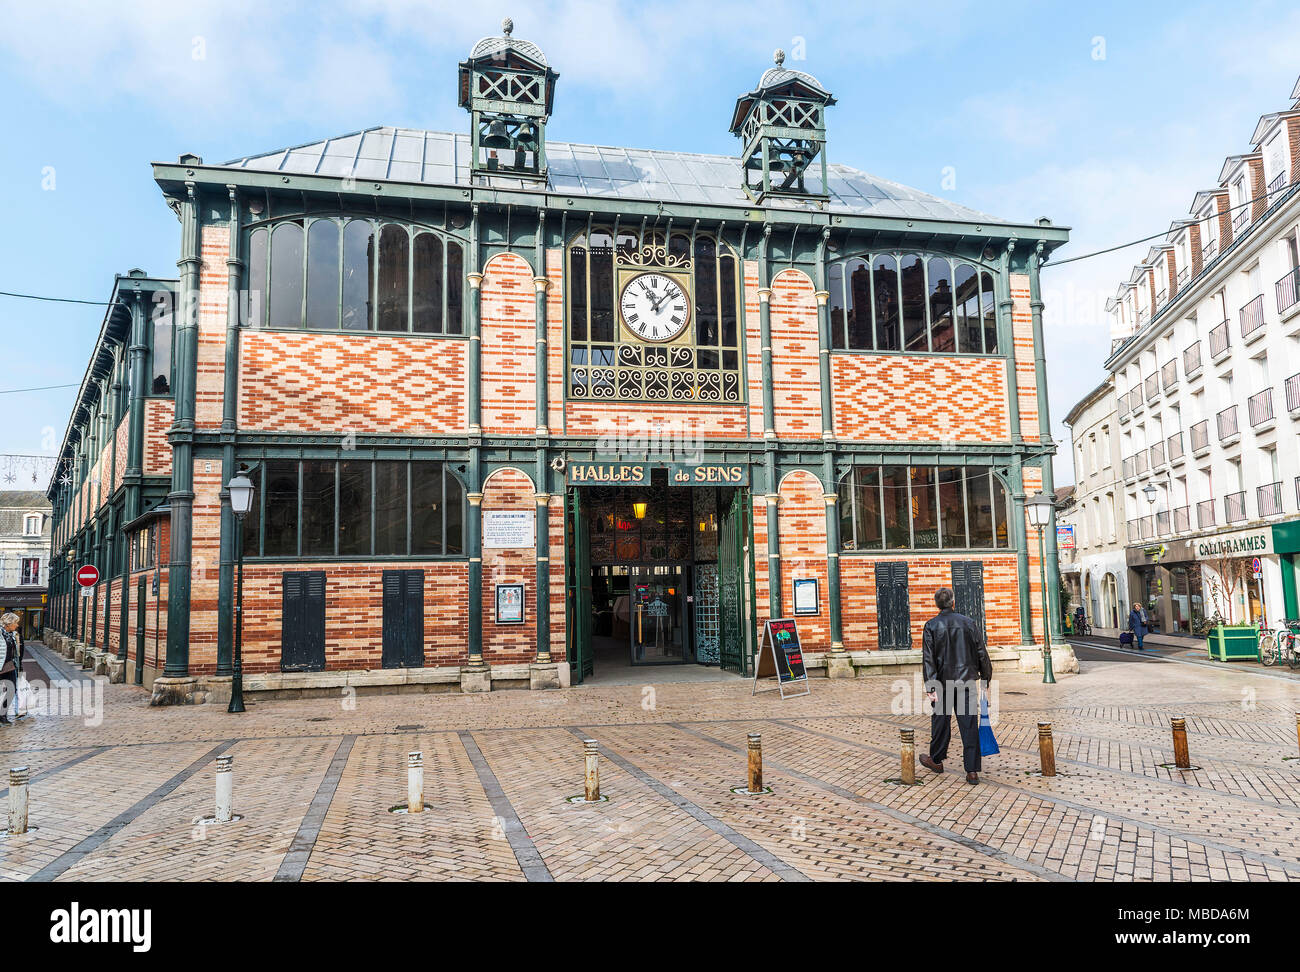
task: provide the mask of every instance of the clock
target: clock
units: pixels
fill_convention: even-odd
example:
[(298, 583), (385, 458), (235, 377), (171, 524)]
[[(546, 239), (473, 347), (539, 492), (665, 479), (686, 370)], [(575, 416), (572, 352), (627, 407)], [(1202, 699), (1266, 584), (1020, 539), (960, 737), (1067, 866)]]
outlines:
[(623, 287), (619, 301), (620, 312), (624, 325), (642, 340), (660, 343), (670, 341), (683, 333), (690, 322), (691, 301), (681, 283), (671, 276), (657, 272), (645, 272), (632, 277)]

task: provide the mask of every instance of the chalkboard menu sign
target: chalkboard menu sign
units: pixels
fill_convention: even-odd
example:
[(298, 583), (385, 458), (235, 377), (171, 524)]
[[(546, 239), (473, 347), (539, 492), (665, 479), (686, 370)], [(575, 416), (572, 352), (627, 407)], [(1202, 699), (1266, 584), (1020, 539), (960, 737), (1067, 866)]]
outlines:
[[(758, 679), (775, 677), (782, 699), (811, 694), (795, 619), (770, 619), (765, 624), (755, 668), (755, 680), (751, 695), (756, 694)], [(805, 690), (787, 692), (786, 686), (801, 682)]]

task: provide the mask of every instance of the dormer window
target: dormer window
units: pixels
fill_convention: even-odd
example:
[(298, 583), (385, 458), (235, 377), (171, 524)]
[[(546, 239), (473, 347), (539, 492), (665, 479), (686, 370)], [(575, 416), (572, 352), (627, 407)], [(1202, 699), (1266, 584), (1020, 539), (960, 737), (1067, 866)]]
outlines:
[(39, 537), (41, 533), (42, 523), (42, 516), (39, 514), (29, 514), (24, 517), (24, 536), (31, 537)]

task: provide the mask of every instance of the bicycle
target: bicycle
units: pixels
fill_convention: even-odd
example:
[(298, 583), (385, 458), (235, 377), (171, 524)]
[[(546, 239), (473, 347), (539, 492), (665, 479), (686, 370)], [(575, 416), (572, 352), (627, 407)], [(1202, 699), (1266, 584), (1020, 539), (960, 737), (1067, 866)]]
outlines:
[(1284, 662), (1293, 670), (1300, 668), (1300, 653), (1297, 649), (1296, 628), (1300, 626), (1300, 620), (1292, 619), (1284, 619), (1281, 626), (1272, 630), (1265, 628), (1263, 622), (1260, 623), (1260, 638), (1258, 651), (1261, 664), (1268, 668)]

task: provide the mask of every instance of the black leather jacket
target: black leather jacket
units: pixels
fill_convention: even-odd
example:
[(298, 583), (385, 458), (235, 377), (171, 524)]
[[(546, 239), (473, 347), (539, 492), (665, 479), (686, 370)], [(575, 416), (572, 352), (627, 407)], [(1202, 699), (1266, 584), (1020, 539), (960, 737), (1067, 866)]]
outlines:
[(923, 653), (924, 675), (926, 682), (972, 681), (979, 679), (990, 682), (992, 673), (991, 662), (978, 627), (971, 618), (951, 610), (945, 610), (925, 623), (923, 635)]

